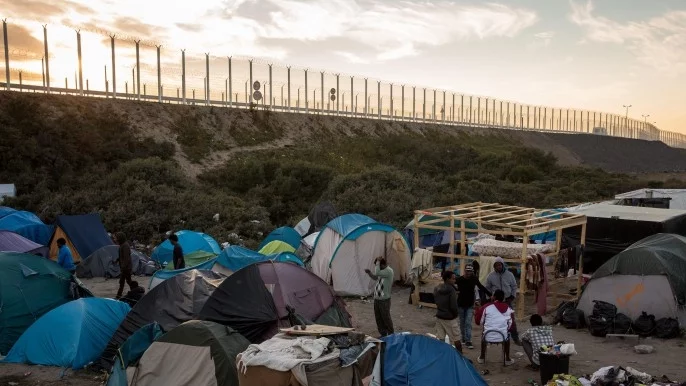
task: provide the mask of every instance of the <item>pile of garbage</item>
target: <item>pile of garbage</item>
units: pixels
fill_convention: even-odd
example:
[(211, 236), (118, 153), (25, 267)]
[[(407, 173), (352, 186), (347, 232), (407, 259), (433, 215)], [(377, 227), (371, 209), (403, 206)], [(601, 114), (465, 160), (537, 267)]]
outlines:
[(570, 343), (560, 342), (554, 345), (550, 346), (544, 345), (540, 347), (540, 354), (559, 356), (564, 355), (577, 355), (574, 344)]
[(555, 375), (545, 386), (660, 386), (675, 385), (686, 386), (686, 382), (681, 383), (672, 381), (664, 375), (658, 379), (649, 374), (640, 371), (631, 367), (612, 366), (609, 366), (598, 369), (593, 375), (578, 378), (572, 375), (564, 374)]

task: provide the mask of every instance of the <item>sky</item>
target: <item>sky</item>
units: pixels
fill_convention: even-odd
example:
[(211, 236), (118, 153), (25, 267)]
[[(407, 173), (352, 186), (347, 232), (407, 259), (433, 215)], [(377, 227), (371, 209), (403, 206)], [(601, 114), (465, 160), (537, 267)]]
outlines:
[[(113, 33), (176, 49), (183, 48), (197, 57), (206, 52), (219, 56), (241, 56), (386, 80), (534, 104), (604, 111), (624, 115), (623, 105), (632, 105), (628, 115), (639, 120), (644, 114), (661, 129), (686, 133), (686, 0), (534, 0), (481, 1), (345, 0), (204, 0), (193, 2), (150, 0), (0, 0), (0, 15), (13, 25), (11, 46), (19, 56), (40, 58), (43, 38), (39, 23), (48, 23), (52, 41), (60, 39), (58, 26), (75, 26), (94, 33), (90, 44), (99, 46), (87, 51), (94, 59), (107, 58), (109, 47), (105, 34)], [(56, 45), (52, 52), (74, 48)], [(59, 69), (61, 55), (50, 64)], [(93, 65), (90, 71), (102, 73), (102, 67)]]

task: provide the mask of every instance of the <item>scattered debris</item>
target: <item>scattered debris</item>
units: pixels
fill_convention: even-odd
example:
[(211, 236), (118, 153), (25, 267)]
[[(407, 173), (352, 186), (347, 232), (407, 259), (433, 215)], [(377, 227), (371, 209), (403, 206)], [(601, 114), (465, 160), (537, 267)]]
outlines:
[(636, 345), (638, 346), (634, 346), (634, 351), (639, 354), (650, 354), (654, 352), (655, 351), (653, 346), (647, 345)]

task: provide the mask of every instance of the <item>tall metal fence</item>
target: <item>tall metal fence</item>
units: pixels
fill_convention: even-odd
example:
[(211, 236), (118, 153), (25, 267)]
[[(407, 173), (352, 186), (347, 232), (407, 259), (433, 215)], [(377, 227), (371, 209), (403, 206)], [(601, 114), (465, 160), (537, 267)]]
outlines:
[(335, 115), (399, 121), (409, 121), (453, 125), (592, 134), (661, 141), (672, 147), (686, 148), (686, 135), (662, 130), (650, 122), (610, 113), (533, 105), (406, 84), (395, 84), (365, 77), (271, 63), (263, 60), (232, 56), (216, 56), (212, 53), (194, 53), (181, 49), (170, 48), (158, 42), (59, 25), (42, 25), (38, 22), (19, 20), (10, 22), (5, 20), (3, 24), (4, 60), (0, 71), (1, 89), (18, 91), (67, 94), (97, 97), (131, 99), (154, 102), (247, 108), (252, 105), (285, 112)]

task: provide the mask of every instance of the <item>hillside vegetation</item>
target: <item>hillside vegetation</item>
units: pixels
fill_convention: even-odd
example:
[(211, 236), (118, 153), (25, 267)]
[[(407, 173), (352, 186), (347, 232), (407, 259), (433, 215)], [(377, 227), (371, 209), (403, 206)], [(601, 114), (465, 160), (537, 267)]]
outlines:
[[(523, 146), (512, 138), (492, 131), (480, 135), (457, 129), (446, 130), (434, 126), (404, 125), (363, 120), (334, 120), (323, 117), (307, 117), (308, 126), (303, 125), (301, 116), (258, 111), (218, 109), (13, 93), (1, 93), (0, 98), (0, 182), (17, 184), (18, 197), (4, 204), (33, 211), (49, 223), (59, 214), (99, 212), (108, 230), (121, 231), (142, 242), (157, 242), (167, 230), (192, 229), (208, 232), (220, 241), (238, 242), (236, 235), (252, 248), (274, 227), (298, 221), (319, 199), (331, 200), (339, 212), (360, 212), (400, 228), (410, 220), (414, 209), (476, 201), (543, 207), (608, 198), (614, 194), (647, 185), (635, 178), (594, 169), (559, 165), (552, 154)], [(675, 185), (669, 181), (649, 183), (654, 187)], [(220, 222), (212, 221), (213, 214), (220, 213)]]

